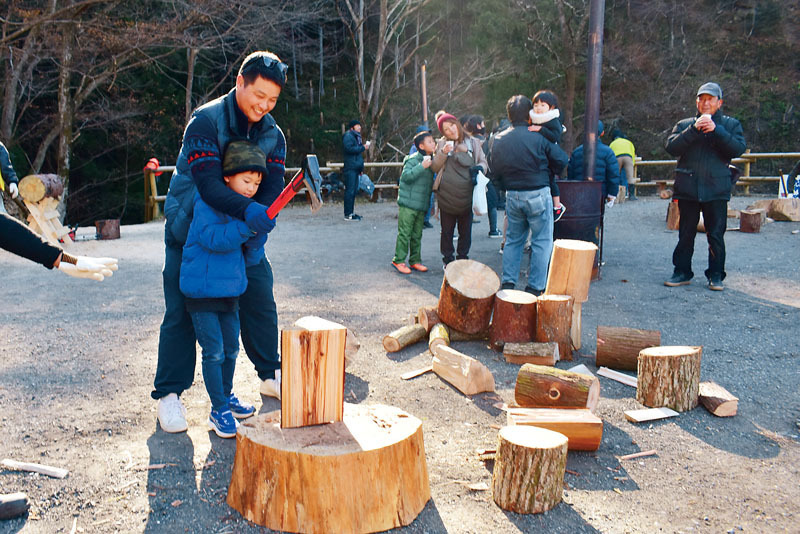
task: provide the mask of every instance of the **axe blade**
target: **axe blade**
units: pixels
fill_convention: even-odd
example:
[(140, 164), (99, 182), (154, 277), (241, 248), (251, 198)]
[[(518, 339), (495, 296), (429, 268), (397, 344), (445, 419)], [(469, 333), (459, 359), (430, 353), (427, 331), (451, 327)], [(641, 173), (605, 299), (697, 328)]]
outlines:
[(312, 214), (317, 212), (321, 207), (323, 203), (321, 193), (321, 185), (322, 179), (320, 173), (318, 160), (315, 154), (310, 154), (305, 156), (303, 167), (303, 182), (308, 192)]

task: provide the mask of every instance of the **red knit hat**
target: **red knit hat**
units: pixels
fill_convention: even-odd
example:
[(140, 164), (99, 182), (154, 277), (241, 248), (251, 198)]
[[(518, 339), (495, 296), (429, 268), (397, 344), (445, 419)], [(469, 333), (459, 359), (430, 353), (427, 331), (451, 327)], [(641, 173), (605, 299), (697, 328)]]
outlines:
[(437, 126), (440, 132), (444, 134), (442, 129), (444, 121), (451, 121), (458, 124), (458, 119), (453, 115), (445, 112), (440, 115), (436, 120)]

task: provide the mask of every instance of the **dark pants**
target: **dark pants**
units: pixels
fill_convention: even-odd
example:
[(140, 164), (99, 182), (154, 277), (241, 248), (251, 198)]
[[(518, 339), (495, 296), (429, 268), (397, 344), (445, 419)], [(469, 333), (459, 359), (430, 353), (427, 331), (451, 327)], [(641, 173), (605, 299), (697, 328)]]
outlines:
[(497, 225), (497, 212), (498, 200), (499, 202), (497, 191), (491, 181), (487, 185), (487, 194), (486, 192), (489, 224), (489, 232), (495, 232), (498, 230)]
[[(180, 394), (192, 385), (196, 361), (195, 342), (196, 338), (190, 315), (185, 309), (184, 296), (179, 287), (179, 282), (182, 248), (166, 246), (164, 268), (162, 273), (166, 309), (160, 331), (157, 367), (152, 398), (159, 399), (171, 393)], [(273, 295), (273, 273), (268, 260), (264, 257), (259, 264), (247, 267), (248, 287), (239, 300), (241, 331), (241, 339), (247, 355), (253, 364), (260, 379), (274, 378), (274, 370), (279, 369), (277, 311)]]
[(424, 219), (424, 223), (429, 223), (430, 217), (433, 215), (435, 198), (434, 193), (431, 193), (429, 201), (428, 208), (425, 212)]
[(694, 243), (700, 214), (702, 210), (708, 245), (708, 268), (704, 274), (708, 278), (717, 273), (723, 281), (726, 275), (724, 268), (725, 260), (725, 250), (724, 235), (727, 224), (727, 200), (718, 200), (707, 202), (679, 199), (678, 203), (680, 216), (679, 227), (679, 241), (673, 253), (673, 262), (675, 274), (685, 274), (692, 278), (692, 258), (694, 250)]
[(358, 189), (360, 172), (356, 169), (343, 169), (342, 171), (343, 181), (345, 186), (344, 205), (344, 217), (353, 214), (356, 194)]
[(240, 326), (237, 311), (225, 312), (199, 311), (190, 313), (195, 332), (202, 351), (202, 373), (207, 392), (211, 401), (213, 410), (220, 411), (228, 408), (228, 400), (232, 392), (233, 379), (239, 346), (239, 336)]
[(471, 209), (469, 209), (460, 214), (451, 214), (440, 210), (441, 224), (440, 251), (442, 255), (444, 264), (446, 264), (454, 260), (454, 255), (453, 237), (456, 224), (458, 227), (458, 232), (457, 255), (455, 259), (468, 259), (468, 255), (471, 245), (472, 215)]

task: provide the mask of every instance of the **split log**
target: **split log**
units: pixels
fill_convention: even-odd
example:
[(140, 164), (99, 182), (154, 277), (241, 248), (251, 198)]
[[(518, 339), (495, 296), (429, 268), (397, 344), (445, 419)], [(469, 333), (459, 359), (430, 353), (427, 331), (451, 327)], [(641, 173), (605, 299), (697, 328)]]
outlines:
[(383, 338), (382, 342), (384, 349), (388, 352), (396, 352), (410, 345), (418, 342), (425, 338), (427, 333), (424, 327), (418, 324), (406, 325), (392, 332)]
[(437, 307), (420, 307), (417, 314), (418, 320), (417, 322), (425, 328), (426, 332), (430, 332), (433, 326), (441, 322), (437, 312)]
[(421, 421), (398, 408), (379, 405), (370, 406), (345, 404), (343, 421), (327, 425), (290, 429), (281, 429), (278, 412), (259, 415), (240, 425), (236, 438), (236, 449), (227, 503), (250, 521), (276, 531), (316, 533), (345, 532), (377, 532), (409, 525), (423, 509), (430, 496)]
[(584, 241), (564, 239), (559, 239), (554, 241), (549, 268), (545, 295), (571, 295), (576, 303), (588, 301), (588, 295), (594, 261), (598, 248), (594, 243)]
[(435, 353), (435, 347), (441, 345), (450, 346), (450, 339), (448, 329), (443, 323), (436, 323), (431, 329), (429, 335), (429, 341), (428, 346), (431, 353)]
[(699, 385), (699, 402), (711, 413), (716, 416), (723, 417), (727, 417), (736, 415), (738, 410), (738, 398), (734, 396), (724, 388), (714, 382), (701, 382)]
[(638, 423), (646, 422), (663, 419), (680, 415), (679, 413), (669, 408), (662, 407), (660, 408), (653, 408), (634, 410), (628, 410), (623, 412), (626, 419), (631, 422)]
[(417, 377), (427, 373), (433, 371), (432, 365), (428, 365), (428, 366), (403, 373), (400, 378), (404, 380), (409, 380)]
[(503, 354), (507, 363), (521, 365), (528, 363), (539, 365), (553, 366), (559, 359), (559, 345), (555, 342), (532, 342), (528, 343), (506, 343), (503, 349)]
[(40, 201), (45, 198), (51, 198), (58, 199), (63, 194), (64, 188), (63, 182), (59, 176), (54, 174), (33, 174), (25, 177), (19, 182), (18, 186), (19, 194), (25, 201), (35, 203)]
[(25, 514), (28, 510), (30, 506), (28, 498), (25, 493), (17, 492), (19, 493), (4, 494), (0, 494), (0, 520), (13, 518)]
[(647, 407), (667, 407), (680, 412), (687, 411), (697, 406), (698, 401), (701, 365), (702, 347), (680, 346), (663, 346), (643, 349), (640, 353), (638, 361), (638, 378), (636, 400)]
[(284, 329), (281, 333), (281, 421), (284, 428), (289, 428), (320, 424), (335, 421), (341, 421), (344, 395), (344, 365), (347, 330), (344, 326), (318, 317), (308, 316), (297, 320), (294, 326)]
[(666, 219), (666, 226), (667, 230), (679, 230), (679, 221), (680, 217), (678, 203), (679, 202), (671, 201), (668, 203), (668, 207)]
[(637, 377), (633, 377), (627, 374), (612, 370), (606, 367), (600, 367), (597, 372), (598, 375), (605, 377), (626, 385), (633, 387), (637, 387), (638, 381)]
[(643, 330), (623, 327), (597, 326), (596, 367), (604, 366), (615, 369), (630, 370), (637, 370), (639, 352), (645, 348), (661, 345), (661, 332), (656, 330)]
[[(573, 302), (572, 317), (570, 324), (570, 337), (572, 348), (575, 350), (579, 350), (582, 345), (581, 339), (582, 335), (582, 303), (578, 302)], [(571, 352), (569, 358), (571, 361)]]
[(544, 408), (587, 408), (593, 412), (598, 404), (600, 393), (600, 384), (597, 378), (552, 367), (530, 364), (523, 364), (518, 373), (515, 390), (515, 401), (521, 407)]
[(474, 395), (478, 393), (495, 391), (495, 384), (493, 375), (485, 365), (471, 357), (442, 344), (436, 346), (432, 362), (433, 370), (436, 374), (467, 396)]
[(450, 263), (446, 268), (440, 294), (437, 312), (442, 322), (453, 328), (468, 333), (476, 333), (484, 330), (488, 327), (492, 312), (494, 297), (500, 287), (500, 280), (494, 271), (485, 265), (473, 260), (457, 260)]
[(572, 351), (571, 326), (573, 315), (573, 297), (566, 295), (543, 295), (537, 298), (537, 316), (535, 342), (556, 342), (559, 346), (559, 360), (572, 360)]
[(800, 221), (800, 199), (792, 198), (780, 198), (776, 199), (766, 199), (757, 201), (752, 205), (747, 207), (748, 210), (758, 209), (762, 209), (766, 210), (766, 216), (776, 221), (792, 221), (796, 222)]
[(587, 409), (573, 409), (531, 408), (510, 408), (507, 413), (508, 425), (523, 425), (539, 427), (561, 433), (567, 437), (569, 450), (594, 451), (598, 449), (602, 439), (603, 425), (602, 420)]
[(759, 233), (762, 225), (762, 216), (763, 210), (742, 210), (740, 213), (740, 231), (746, 233)]
[(496, 350), (501, 350), (504, 344), (509, 342), (518, 343), (533, 341), (535, 334), (537, 297), (524, 291), (514, 290), (499, 290), (495, 296), (492, 319), (489, 329), (489, 340), (492, 347)]
[(546, 429), (527, 426), (506, 426), (499, 430), (498, 443), (492, 480), (493, 499), (500, 508), (517, 513), (542, 513), (552, 508), (562, 500), (563, 482), (566, 467), (568, 444), (567, 436)]
[(3, 459), (0, 465), (9, 469), (13, 470), (33, 472), (55, 478), (63, 479), (68, 475), (69, 471), (66, 469), (39, 464), (38, 463), (22, 462), (10, 459)]

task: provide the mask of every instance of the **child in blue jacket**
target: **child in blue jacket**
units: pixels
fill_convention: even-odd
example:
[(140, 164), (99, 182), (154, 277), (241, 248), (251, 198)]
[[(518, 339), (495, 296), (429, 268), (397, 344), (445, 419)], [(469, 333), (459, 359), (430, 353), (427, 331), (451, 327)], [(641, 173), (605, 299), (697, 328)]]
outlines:
[[(221, 438), (235, 437), (238, 424), (236, 420), (253, 416), (255, 408), (239, 401), (232, 391), (234, 371), (239, 347), (239, 331), (238, 300), (247, 287), (246, 266), (258, 263), (262, 259), (266, 233), (262, 236), (250, 229), (244, 221), (223, 214), (207, 204), (196, 193), (194, 207), (194, 214), (183, 251), (180, 275), (180, 288), (186, 297), (186, 307), (191, 317), (197, 338), (202, 350), (202, 372), (206, 388), (212, 404), (208, 425)], [(227, 186), (234, 191), (249, 198), (254, 196), (266, 171), (266, 156), (257, 146), (245, 141), (232, 141), (226, 149), (223, 160), (223, 177)]]

